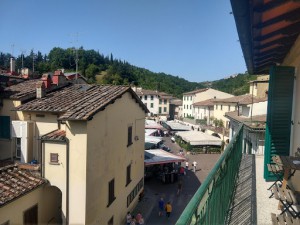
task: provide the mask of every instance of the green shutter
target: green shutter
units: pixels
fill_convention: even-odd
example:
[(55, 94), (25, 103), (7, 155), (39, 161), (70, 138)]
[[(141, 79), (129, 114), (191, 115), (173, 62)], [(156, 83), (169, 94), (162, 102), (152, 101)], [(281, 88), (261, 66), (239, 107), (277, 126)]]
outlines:
[(0, 138), (5, 139), (10, 139), (10, 117), (8, 116), (0, 116)]
[(268, 172), (267, 166), (272, 160), (272, 156), (277, 155), (289, 155), (290, 147), (291, 122), (292, 108), (293, 97), (294, 77), (294, 67), (273, 66), (270, 70), (269, 88), (268, 95), (267, 122), (266, 123), (265, 145), (264, 164), (264, 177), (267, 181), (274, 180), (274, 176)]

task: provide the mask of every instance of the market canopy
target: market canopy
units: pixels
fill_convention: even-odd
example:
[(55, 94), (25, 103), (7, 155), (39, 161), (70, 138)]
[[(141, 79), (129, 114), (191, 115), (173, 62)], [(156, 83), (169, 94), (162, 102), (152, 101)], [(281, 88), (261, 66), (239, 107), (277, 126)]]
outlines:
[(194, 146), (199, 145), (208, 145), (221, 146), (222, 142), (222, 140), (221, 139), (205, 133), (197, 131), (186, 131), (182, 132), (178, 132), (176, 135), (181, 137), (183, 141), (190, 143), (190, 145)]
[(176, 162), (183, 162), (187, 160), (184, 157), (178, 156), (160, 149), (155, 149), (153, 150), (145, 150), (144, 156), (145, 158), (144, 163), (145, 161), (145, 166), (156, 165), (160, 164), (164, 164)]
[(164, 122), (163, 125), (166, 125), (168, 129), (172, 130), (173, 131), (187, 131), (191, 130), (191, 127), (184, 124), (178, 123), (179, 122), (170, 121), (166, 121), (168, 122)]

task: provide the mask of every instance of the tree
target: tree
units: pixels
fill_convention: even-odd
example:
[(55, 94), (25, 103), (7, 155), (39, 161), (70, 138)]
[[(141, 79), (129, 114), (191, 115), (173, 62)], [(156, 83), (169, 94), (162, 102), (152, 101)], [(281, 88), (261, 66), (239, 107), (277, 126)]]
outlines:
[(88, 82), (93, 83), (96, 81), (96, 77), (95, 79), (96, 74), (100, 71), (98, 66), (97, 66), (94, 64), (89, 64), (86, 70), (85, 71), (85, 75), (88, 80)]

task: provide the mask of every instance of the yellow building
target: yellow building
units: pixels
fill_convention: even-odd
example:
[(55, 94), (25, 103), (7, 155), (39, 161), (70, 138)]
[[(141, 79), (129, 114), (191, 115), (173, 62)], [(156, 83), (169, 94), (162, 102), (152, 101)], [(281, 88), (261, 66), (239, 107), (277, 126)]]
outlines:
[[(30, 147), (28, 142), (20, 147), (21, 159), (26, 163), (34, 159), (41, 163), (41, 171), (42, 175), (52, 187), (57, 187), (61, 192), (61, 208), (63, 224), (122, 224), (125, 220), (126, 213), (134, 208), (138, 200), (138, 196), (143, 191), (144, 179), (144, 127), (145, 115), (149, 111), (132, 89), (126, 86), (101, 86), (81, 84), (75, 85), (66, 83), (55, 91), (50, 91), (54, 86), (47, 84), (44, 79), (43, 83), (39, 82), (32, 91), (32, 95), (37, 98), (26, 103), (19, 102), (19, 106), (12, 112), (15, 116), (10, 118), (12, 126), (12, 136), (7, 140), (11, 147), (9, 151), (14, 157), (16, 150), (16, 142), (23, 143), (23, 139), (32, 140)], [(11, 94), (9, 101), (13, 101)], [(1, 149), (4, 144), (0, 143)]]
[(0, 168), (1, 191), (0, 196), (0, 224), (57, 224), (61, 223), (60, 213), (61, 203), (61, 193), (59, 189), (49, 185), (46, 179), (44, 179), (35, 174), (36, 172), (33, 166), (15, 165), (8, 165)]

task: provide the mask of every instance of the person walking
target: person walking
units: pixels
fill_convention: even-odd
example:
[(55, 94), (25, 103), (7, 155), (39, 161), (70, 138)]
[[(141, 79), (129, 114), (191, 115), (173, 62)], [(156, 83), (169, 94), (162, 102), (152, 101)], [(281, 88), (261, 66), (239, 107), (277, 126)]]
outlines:
[(195, 160), (193, 163), (193, 168), (194, 174), (196, 172), (197, 162)]
[(178, 184), (177, 196), (179, 196), (180, 192), (181, 194), (182, 188), (182, 181), (183, 180), (179, 179)]
[(135, 216), (136, 222), (136, 224), (139, 225), (140, 223), (140, 219), (141, 221), (142, 216), (141, 212), (137, 212), (139, 213)]
[(163, 215), (164, 208), (165, 204), (164, 199), (161, 197), (158, 203), (159, 209), (159, 216)]
[(136, 225), (136, 220), (134, 215), (133, 214), (131, 220), (130, 225)]
[(187, 161), (186, 160), (185, 165), (186, 171), (188, 171), (189, 167), (189, 162)]
[(130, 225), (132, 217), (129, 211), (126, 216), (126, 225)]
[(167, 218), (169, 218), (171, 214), (172, 210), (172, 206), (170, 202), (168, 202), (165, 207), (166, 213)]

